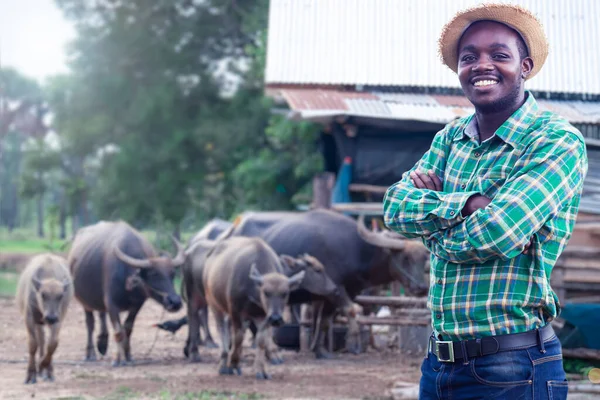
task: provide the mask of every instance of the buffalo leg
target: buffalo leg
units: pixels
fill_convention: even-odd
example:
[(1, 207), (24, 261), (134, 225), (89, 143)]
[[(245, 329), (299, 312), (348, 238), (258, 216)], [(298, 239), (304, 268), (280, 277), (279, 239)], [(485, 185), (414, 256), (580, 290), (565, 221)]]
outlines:
[(29, 359), (25, 384), (35, 384), (37, 381), (36, 376), (37, 372), (36, 367), (36, 354), (38, 346), (34, 325), (33, 321), (28, 321), (27, 324), (28, 337)]
[(126, 365), (125, 342), (127, 340), (127, 336), (125, 330), (121, 324), (119, 313), (119, 309), (115, 306), (111, 304), (108, 308), (108, 314), (113, 328), (114, 336), (116, 343), (115, 358), (113, 362), (113, 366), (115, 367), (123, 365)]
[(244, 329), (242, 321), (239, 316), (231, 316), (229, 320), (231, 335), (232, 343), (232, 347), (229, 354), (228, 365), (228, 369), (231, 374), (236, 373), (241, 376), (241, 369), (239, 363), (241, 358), (242, 350), (242, 346), (244, 334)]
[(219, 375), (225, 375), (232, 374), (232, 371), (229, 371), (227, 364), (228, 353), (230, 349), (230, 337), (229, 327), (226, 321), (225, 316), (222, 312), (213, 310), (213, 312), (221, 340), (221, 350), (219, 368)]
[(203, 328), (204, 334), (204, 338), (203, 343), (205, 347), (212, 348), (216, 348), (218, 347), (214, 341), (210, 332), (209, 325), (209, 315), (208, 308), (209, 307), (205, 306), (199, 309), (200, 326)]
[(45, 347), (45, 338), (44, 329), (43, 325), (40, 325), (36, 324), (35, 329), (36, 336), (36, 340), (38, 344), (38, 353), (39, 359), (42, 359), (45, 355), (46, 350)]
[(268, 360), (274, 365), (278, 365), (284, 363), (282, 356), (280, 355), (279, 348), (275, 343), (273, 339), (273, 332), (272, 327), (268, 327), (264, 337), (265, 345), (265, 354)]
[(322, 301), (313, 302), (313, 334), (317, 336), (314, 338), (315, 346), (313, 350), (317, 359), (331, 359), (332, 355), (324, 347), (325, 332), (327, 331), (330, 319), (333, 314), (332, 310)]
[(256, 346), (257, 344), (254, 366), (255, 373), (256, 379), (271, 379), (270, 375), (266, 371), (265, 366), (266, 368), (265, 356), (268, 351), (267, 341), (267, 337), (271, 332), (271, 327), (267, 325), (265, 321), (256, 319), (255, 324), (258, 329), (256, 337)]
[(187, 305), (188, 325), (187, 354), (188, 359), (189, 358), (190, 362), (199, 362), (201, 361), (198, 349), (200, 338), (200, 321), (199, 310), (196, 299), (196, 295), (192, 295), (191, 301), (189, 301)]
[(347, 322), (348, 330), (346, 337), (346, 348), (350, 353), (355, 354), (361, 353), (362, 349), (360, 330), (360, 326), (358, 320), (359, 315), (362, 313), (362, 306), (352, 302), (344, 287), (340, 287), (340, 297), (343, 303), (342, 310), (343, 315), (347, 317), (348, 323)]
[(141, 305), (130, 310), (126, 319), (124, 323), (124, 328), (126, 336), (125, 338), (124, 345), (125, 359), (127, 363), (132, 361), (131, 357), (131, 353), (130, 340), (132, 332), (135, 319), (137, 315), (141, 308)]
[[(50, 336), (46, 353), (44, 358), (40, 361), (39, 372), (43, 377), (44, 380), (49, 381), (54, 381), (54, 375), (53, 371), (52, 358), (55, 351), (58, 345), (58, 335), (60, 331), (61, 324), (62, 323), (58, 322), (50, 326)], [(45, 375), (43, 372), (45, 369)]]
[(86, 325), (87, 331), (87, 341), (85, 361), (96, 361), (97, 359), (95, 350), (93, 344), (93, 335), (95, 322), (93, 313), (92, 311), (84, 310), (85, 314)]
[(108, 331), (106, 317), (106, 312), (99, 312), (100, 326), (101, 329), (99, 334), (97, 337), (97, 348), (101, 355), (105, 356), (107, 351), (108, 345)]

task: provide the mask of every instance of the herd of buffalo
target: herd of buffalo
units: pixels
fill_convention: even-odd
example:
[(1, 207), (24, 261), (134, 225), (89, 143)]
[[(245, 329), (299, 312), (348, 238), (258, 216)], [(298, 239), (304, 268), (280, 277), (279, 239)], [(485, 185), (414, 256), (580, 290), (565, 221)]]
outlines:
[[(184, 246), (173, 238), (177, 251), (174, 258), (159, 252), (138, 232), (124, 221), (111, 222), (103, 221), (80, 229), (72, 240), (66, 260), (56, 255), (44, 254), (33, 257), (19, 278), (17, 304), (24, 316), (28, 335), (29, 360), (26, 383), (35, 383), (38, 375), (46, 380), (54, 380), (52, 356), (57, 346), (61, 324), (73, 295), (84, 308), (87, 329), (86, 360), (96, 360), (96, 350), (103, 355), (107, 352), (109, 342), (107, 315), (112, 326), (116, 346), (113, 366), (127, 365), (133, 359), (130, 340), (135, 319), (146, 299), (152, 298), (170, 312), (179, 311), (185, 302), (188, 316), (179, 321), (170, 321), (178, 326), (188, 323), (188, 334), (184, 352), (189, 361), (200, 362), (199, 344), (215, 344), (208, 328), (208, 311), (214, 316), (220, 337), (221, 359), (218, 369), (220, 374), (241, 374), (240, 362), (243, 338), (246, 328), (252, 329), (256, 346), (254, 369), (257, 379), (269, 379), (264, 362), (281, 363), (272, 328), (284, 325), (284, 307), (294, 309), (301, 303), (311, 303), (314, 311), (312, 348), (318, 358), (329, 356), (323, 345), (327, 322), (338, 312), (348, 319), (347, 349), (356, 352), (359, 348), (359, 328), (357, 317), (361, 309), (351, 300), (365, 289), (399, 280), (409, 295), (424, 295), (427, 290), (424, 270), (430, 255), (421, 243), (403, 238), (388, 231), (369, 230), (362, 217), (356, 219), (328, 210), (313, 210), (305, 212), (245, 212), (232, 223), (218, 219), (211, 220)], [(180, 267), (182, 278), (180, 297), (174, 286), (174, 275)], [(96, 321), (94, 311), (99, 316), (100, 330), (94, 347), (93, 337)], [(50, 337), (46, 347), (44, 336), (44, 325), (49, 327)], [(129, 312), (123, 322), (118, 315), (122, 312)], [(36, 355), (39, 351), (40, 361), (36, 365)]]

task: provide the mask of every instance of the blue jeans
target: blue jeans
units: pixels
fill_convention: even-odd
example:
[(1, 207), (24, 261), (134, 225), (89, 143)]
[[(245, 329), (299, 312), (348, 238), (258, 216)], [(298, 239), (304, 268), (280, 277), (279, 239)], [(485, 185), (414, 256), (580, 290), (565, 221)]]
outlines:
[(449, 399), (496, 399), (523, 400), (530, 399), (539, 400), (543, 399), (562, 400), (567, 398), (568, 386), (562, 363), (561, 344), (555, 335), (552, 338), (544, 343), (545, 353), (540, 352), (539, 345), (519, 350), (503, 351), (490, 355), (474, 358), (465, 363), (461, 360), (453, 363), (439, 362), (436, 356), (430, 352), (424, 360), (421, 367), (422, 376), (420, 382), (419, 399)]

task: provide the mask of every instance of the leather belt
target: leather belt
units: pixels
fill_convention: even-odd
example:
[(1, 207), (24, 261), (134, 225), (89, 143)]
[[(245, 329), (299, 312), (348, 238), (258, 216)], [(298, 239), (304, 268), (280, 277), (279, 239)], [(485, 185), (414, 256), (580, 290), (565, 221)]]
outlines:
[(528, 348), (539, 344), (543, 349), (543, 343), (553, 338), (555, 334), (550, 324), (541, 328), (526, 332), (513, 334), (491, 336), (462, 341), (440, 341), (431, 336), (429, 342), (429, 351), (437, 356), (439, 362), (455, 362), (456, 360), (469, 359), (487, 355), (494, 354), (500, 351), (504, 351)]

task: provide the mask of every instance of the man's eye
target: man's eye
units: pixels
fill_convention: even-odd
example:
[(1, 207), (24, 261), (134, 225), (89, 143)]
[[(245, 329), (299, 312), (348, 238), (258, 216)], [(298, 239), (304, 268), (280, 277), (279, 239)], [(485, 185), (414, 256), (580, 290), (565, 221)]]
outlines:
[(472, 55), (466, 55), (461, 58), (461, 62), (469, 62), (475, 60), (475, 57)]
[(494, 54), (493, 57), (494, 58), (501, 59), (505, 59), (509, 58), (509, 56), (505, 54), (499, 53), (498, 54)]

